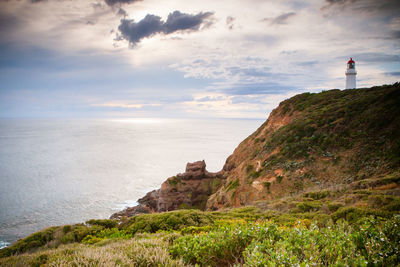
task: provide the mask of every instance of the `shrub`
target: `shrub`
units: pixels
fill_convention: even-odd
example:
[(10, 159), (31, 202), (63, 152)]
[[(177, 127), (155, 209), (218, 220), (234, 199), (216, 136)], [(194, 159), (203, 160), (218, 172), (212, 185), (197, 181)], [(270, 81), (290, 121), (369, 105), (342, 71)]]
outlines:
[(71, 231), (72, 230), (72, 226), (70, 225), (64, 225), (63, 228), (63, 233), (65, 234)]
[(230, 182), (228, 185), (226, 190), (229, 191), (235, 189), (239, 186), (239, 179), (237, 179), (235, 180)]
[(328, 203), (328, 205), (327, 205), (330, 212), (334, 212), (338, 210), (339, 208), (343, 207), (343, 204), (339, 203)]
[(9, 247), (0, 250), (0, 257), (6, 257), (12, 255), (12, 254), (21, 253), (35, 249), (45, 245), (54, 239), (53, 233), (59, 227), (52, 227), (43, 230), (39, 232), (34, 233), (23, 239), (19, 240), (15, 243)]
[(212, 226), (208, 225), (206, 226), (202, 226), (198, 227), (194, 226), (187, 227), (182, 229), (181, 232), (183, 234), (194, 234), (204, 232), (209, 232), (212, 228)]
[(250, 164), (246, 166), (246, 173), (250, 173), (254, 168), (254, 166)]
[(356, 246), (349, 240), (348, 236), (350, 228), (346, 225), (340, 225), (333, 227), (320, 229), (316, 226), (312, 226), (308, 229), (300, 224), (299, 227), (278, 229), (276, 232), (265, 231), (261, 231), (257, 234), (255, 239), (246, 249), (244, 253), (246, 266), (294, 266), (301, 264), (305, 266), (322, 266), (341, 265), (360, 266), (365, 265), (365, 261), (363, 257), (356, 253)]
[(94, 236), (90, 235), (86, 235), (88, 236), (85, 236), (81, 242), (84, 244), (94, 244), (104, 239)]
[(200, 264), (204, 266), (228, 266), (236, 263), (240, 263), (241, 254), (250, 243), (253, 237), (252, 234), (252, 228), (244, 225), (225, 225), (206, 234), (190, 235), (181, 237), (175, 240), (174, 244), (169, 251), (174, 258), (182, 257), (185, 262), (195, 264)]
[(396, 215), (393, 219), (387, 220), (378, 219), (373, 217), (369, 217), (362, 219), (357, 227), (357, 231), (354, 231), (351, 236), (361, 254), (365, 257), (371, 266), (394, 266), (400, 263), (400, 248), (398, 245), (400, 241), (400, 216)]
[(212, 224), (214, 220), (210, 214), (196, 210), (180, 210), (176, 211), (163, 213), (151, 214), (146, 214), (138, 215), (133, 217), (128, 221), (118, 227), (122, 230), (126, 230), (126, 233), (134, 235), (136, 233), (144, 233), (142, 232), (154, 233), (160, 230), (168, 231), (173, 230), (179, 230), (191, 226), (203, 226)]
[(175, 186), (182, 181), (181, 180), (181, 179), (176, 176), (174, 176), (172, 177), (167, 180), (168, 182), (171, 186)]
[(319, 200), (325, 198), (330, 195), (330, 191), (324, 190), (325, 191), (320, 191), (310, 192), (304, 193), (303, 196), (306, 197), (311, 198), (315, 200)]
[(91, 225), (96, 225), (101, 226), (105, 228), (113, 228), (117, 227), (118, 223), (117, 221), (109, 219), (96, 219), (98, 220), (93, 219), (91, 220), (86, 221), (86, 224)]
[(75, 242), (75, 236), (73, 232), (69, 232), (67, 233), (63, 236), (62, 236), (60, 241), (61, 241), (62, 244), (72, 243)]
[(253, 171), (255, 172), (251, 172), (248, 176), (250, 178), (254, 179), (258, 178), (261, 174), (261, 171)]
[(271, 182), (265, 182), (263, 183), (264, 187), (266, 187), (268, 192), (270, 192)]
[(365, 215), (371, 214), (371, 213), (365, 210), (359, 208), (351, 207), (341, 207), (335, 212), (331, 216), (334, 221), (338, 221), (340, 219), (344, 219), (352, 223), (354, 223), (361, 218), (367, 216)]
[(132, 238), (132, 234), (127, 233), (125, 230), (120, 230), (117, 228), (112, 228), (110, 229), (105, 229), (101, 231), (96, 234), (96, 237), (103, 238), (103, 239), (108, 238), (127, 239)]
[(297, 210), (301, 212), (305, 212), (316, 211), (320, 209), (322, 205), (321, 202), (317, 201), (308, 201), (306, 202), (301, 202), (296, 205)]

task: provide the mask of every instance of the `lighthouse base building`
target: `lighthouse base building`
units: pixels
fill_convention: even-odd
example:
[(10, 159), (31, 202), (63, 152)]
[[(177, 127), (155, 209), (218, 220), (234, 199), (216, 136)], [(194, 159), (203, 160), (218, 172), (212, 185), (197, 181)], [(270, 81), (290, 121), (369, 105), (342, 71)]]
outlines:
[(351, 57), (347, 64), (347, 68), (345, 73), (346, 77), (346, 89), (351, 89), (356, 88), (356, 77), (357, 73), (355, 69), (355, 62)]

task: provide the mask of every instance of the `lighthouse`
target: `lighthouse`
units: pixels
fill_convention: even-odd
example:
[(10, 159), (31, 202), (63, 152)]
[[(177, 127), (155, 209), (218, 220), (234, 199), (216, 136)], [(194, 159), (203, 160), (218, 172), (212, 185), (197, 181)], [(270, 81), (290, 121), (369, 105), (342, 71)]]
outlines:
[(351, 57), (350, 59), (347, 63), (347, 68), (345, 73), (346, 77), (346, 89), (351, 89), (356, 88), (356, 77), (357, 73), (355, 69), (355, 62)]

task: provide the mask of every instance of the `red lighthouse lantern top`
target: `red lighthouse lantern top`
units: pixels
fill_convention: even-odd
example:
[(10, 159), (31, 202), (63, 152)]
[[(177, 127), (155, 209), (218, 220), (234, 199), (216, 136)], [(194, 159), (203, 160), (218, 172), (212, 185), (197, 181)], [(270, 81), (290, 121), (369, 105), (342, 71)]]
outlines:
[(351, 57), (350, 59), (347, 63), (347, 68), (350, 69), (355, 69), (355, 62)]

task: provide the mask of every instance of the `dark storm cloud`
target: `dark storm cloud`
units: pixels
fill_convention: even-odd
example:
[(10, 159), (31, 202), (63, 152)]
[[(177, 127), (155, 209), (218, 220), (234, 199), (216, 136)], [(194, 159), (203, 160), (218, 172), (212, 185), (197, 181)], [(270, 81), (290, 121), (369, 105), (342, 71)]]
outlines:
[(150, 37), (155, 34), (162, 32), (163, 24), (161, 17), (153, 15), (148, 14), (145, 18), (138, 22), (137, 23), (132, 20), (122, 19), (118, 29), (121, 33), (123, 38), (129, 41), (130, 43), (135, 44), (139, 42), (142, 38)]
[(149, 14), (143, 19), (138, 22), (136, 22), (133, 20), (122, 19), (118, 29), (122, 35), (117, 39), (126, 39), (133, 45), (137, 44), (141, 39), (150, 37), (156, 34), (161, 33), (168, 34), (173, 33), (179, 31), (198, 31), (202, 25), (208, 25), (212, 22), (206, 21), (213, 13), (209, 12), (202, 12), (196, 15), (186, 14), (179, 11), (175, 11), (169, 14), (166, 22), (162, 21), (160, 16), (153, 15)]
[(141, 0), (105, 0), (105, 1), (107, 5), (112, 6), (116, 4), (130, 4), (136, 2), (143, 1)]
[(200, 13), (196, 15), (193, 15), (182, 13), (179, 11), (173, 11), (175, 12), (169, 14), (167, 20), (163, 26), (163, 32), (167, 34), (182, 30), (186, 30), (197, 31), (203, 23), (205, 19), (211, 16), (213, 14), (210, 12)]
[(294, 16), (297, 14), (294, 12), (287, 12), (289, 13), (285, 13), (274, 18), (266, 18), (262, 20), (268, 22), (272, 25), (280, 25), (287, 24), (289, 18)]

